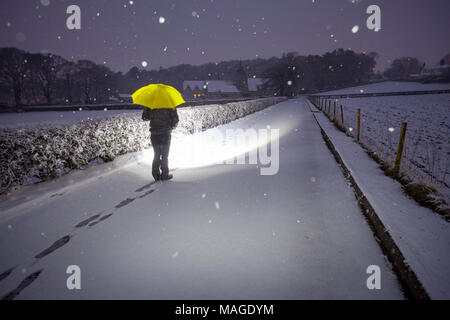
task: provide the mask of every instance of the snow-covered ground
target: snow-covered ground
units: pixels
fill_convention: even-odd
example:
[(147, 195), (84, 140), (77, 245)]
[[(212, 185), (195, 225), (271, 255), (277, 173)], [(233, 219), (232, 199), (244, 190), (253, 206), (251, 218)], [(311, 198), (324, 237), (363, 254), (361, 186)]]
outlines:
[[(52, 181), (26, 187), (0, 201), (0, 274), (12, 267), (10, 275), (0, 281), (0, 296), (10, 293), (17, 294), (17, 299), (143, 298), (148, 299), (284, 299), (319, 298), (402, 299), (403, 295), (389, 263), (381, 251), (360, 211), (353, 191), (323, 140), (318, 126), (303, 100), (289, 100), (214, 129), (192, 135), (174, 134), (170, 158), (171, 168), (177, 168), (172, 181), (150, 185), (152, 150), (128, 154), (110, 162), (81, 171), (76, 171)], [(228, 129), (264, 129), (279, 129), (279, 172), (274, 175), (260, 175), (261, 164), (210, 164), (242, 152), (218, 153), (220, 149), (234, 150), (227, 139), (217, 140), (218, 132), (225, 138)], [(71, 264), (81, 268), (81, 290), (68, 290), (66, 269)], [(378, 265), (381, 271), (381, 290), (369, 290), (366, 285), (369, 265)], [(196, 147), (205, 156), (196, 158)], [(251, 151), (259, 146), (249, 144), (247, 150)]]
[(323, 92), (316, 95), (346, 94), (376, 93), (389, 92), (419, 91), (438, 90), (450, 90), (450, 83), (444, 84), (435, 83), (429, 84), (424, 84), (417, 82), (403, 82), (387, 81), (383, 82), (365, 85), (359, 86), (336, 90)]
[[(342, 104), (344, 108), (345, 125), (350, 134), (356, 135), (357, 119), (357, 108), (361, 109), (362, 125), (361, 138), (362, 142), (392, 164), (395, 158), (400, 130), (402, 122), (408, 122), (404, 153), (404, 161), (403, 170), (410, 176), (419, 182), (424, 181), (436, 187), (448, 198), (450, 194), (450, 94), (436, 94), (434, 95), (392, 96), (359, 98), (336, 99), (338, 106)], [(337, 108), (337, 116), (340, 121), (340, 108)]]
[(428, 209), (418, 205), (415, 201), (404, 195), (401, 184), (386, 176), (378, 166), (354, 140), (340, 131), (321, 113), (316, 113), (316, 117), (356, 182), (374, 209), (383, 224), (401, 251), (406, 261), (415, 273), (429, 295), (433, 299), (450, 299), (450, 277), (448, 273), (450, 266), (450, 224)]

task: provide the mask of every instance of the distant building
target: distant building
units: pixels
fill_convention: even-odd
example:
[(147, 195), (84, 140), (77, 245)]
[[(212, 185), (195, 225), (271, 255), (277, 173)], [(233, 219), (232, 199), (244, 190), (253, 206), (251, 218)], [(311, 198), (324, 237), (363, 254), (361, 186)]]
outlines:
[(424, 66), (419, 76), (422, 78), (440, 76), (445, 74), (449, 72), (450, 68), (450, 54), (448, 54), (440, 60), (438, 65), (432, 66), (426, 66), (424, 63)]
[(191, 80), (183, 82), (183, 89), (184, 97), (188, 99), (209, 98), (236, 98), (260, 95), (263, 95), (263, 86), (267, 79), (259, 78), (248, 78), (248, 92), (241, 92), (231, 81), (223, 80)]
[(253, 92), (259, 92), (263, 90), (263, 86), (268, 79), (262, 78), (249, 78), (248, 81), (248, 91)]
[[(201, 80), (201, 81), (194, 80), (190, 80), (188, 81), (184, 81), (183, 84), (183, 91), (187, 97), (196, 98), (198, 94), (199, 96), (203, 95), (207, 93), (207, 88), (206, 81)], [(192, 95), (196, 95), (195, 97)]]
[(450, 64), (446, 65), (446, 64), (442, 65), (441, 65), (426, 67), (423, 68), (421, 73), (420, 74), (421, 77), (435, 76), (439, 76), (444, 74), (450, 70)]
[(183, 89), (184, 95), (187, 99), (210, 98), (237, 98), (242, 96), (241, 92), (233, 85), (231, 81), (221, 80), (190, 80), (183, 82)]

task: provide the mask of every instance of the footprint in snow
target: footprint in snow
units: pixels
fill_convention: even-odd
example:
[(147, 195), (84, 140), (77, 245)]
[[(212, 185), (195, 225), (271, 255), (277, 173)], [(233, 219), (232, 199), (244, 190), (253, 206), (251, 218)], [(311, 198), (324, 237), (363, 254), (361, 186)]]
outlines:
[(51, 246), (44, 250), (42, 252), (35, 256), (36, 259), (39, 259), (49, 254), (68, 243), (70, 239), (70, 237), (71, 236), (67, 235), (63, 237), (54, 242)]
[(10, 300), (14, 299), (17, 295), (19, 295), (22, 290), (29, 286), (32, 282), (36, 280), (43, 270), (42, 269), (40, 270), (35, 272), (26, 277), (19, 285), (19, 286), (1, 298), (1, 300)]

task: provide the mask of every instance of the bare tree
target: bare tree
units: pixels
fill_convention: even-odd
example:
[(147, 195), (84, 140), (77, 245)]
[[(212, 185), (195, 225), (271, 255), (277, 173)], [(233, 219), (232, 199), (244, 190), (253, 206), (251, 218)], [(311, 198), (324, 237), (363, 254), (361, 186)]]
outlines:
[(24, 83), (27, 76), (28, 66), (28, 62), (26, 58), (26, 54), (24, 51), (14, 48), (0, 48), (0, 81), (7, 86), (11, 88), (14, 94), (15, 105), (19, 107), (22, 103), (22, 96), (24, 87)]
[(79, 71), (76, 64), (68, 61), (62, 65), (57, 75), (59, 79), (60, 78), (63, 79), (63, 89), (65, 101), (72, 103), (74, 99), (73, 92), (73, 88), (75, 84), (75, 77), (78, 71)]
[(30, 54), (30, 62), (32, 70), (34, 70), (33, 75), (36, 76), (39, 84), (44, 96), (45, 96), (48, 104), (52, 104), (53, 100), (52, 98), (56, 87), (58, 73), (67, 61), (61, 57), (56, 55), (48, 54), (43, 55), (41, 54)]

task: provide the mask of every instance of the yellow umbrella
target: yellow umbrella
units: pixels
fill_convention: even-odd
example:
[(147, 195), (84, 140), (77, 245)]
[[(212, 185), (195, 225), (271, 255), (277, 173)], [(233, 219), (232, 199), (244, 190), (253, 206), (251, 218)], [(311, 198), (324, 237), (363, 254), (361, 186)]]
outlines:
[(151, 84), (146, 86), (139, 89), (132, 94), (133, 103), (136, 104), (142, 105), (151, 109), (170, 108), (174, 108), (179, 105), (185, 103), (185, 102), (181, 94), (174, 88), (170, 86), (162, 84)]

